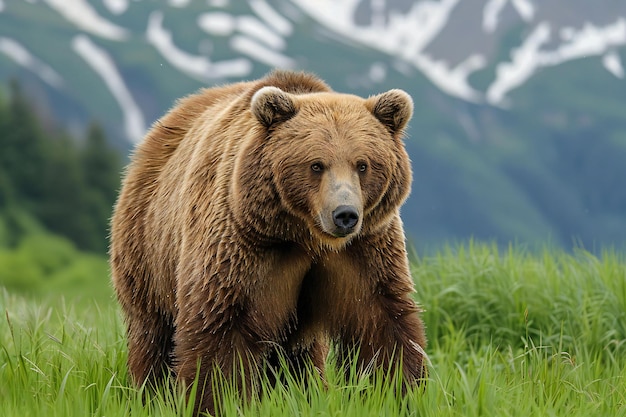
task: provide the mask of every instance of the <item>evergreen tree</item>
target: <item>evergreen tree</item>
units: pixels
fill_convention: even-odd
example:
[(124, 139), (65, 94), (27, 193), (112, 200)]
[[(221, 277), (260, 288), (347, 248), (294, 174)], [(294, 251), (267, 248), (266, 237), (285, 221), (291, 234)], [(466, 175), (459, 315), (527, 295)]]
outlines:
[(47, 147), (47, 157), (43, 166), (43, 174), (40, 180), (43, 188), (42, 194), (34, 211), (36, 215), (48, 229), (55, 233), (61, 234), (71, 239), (80, 249), (95, 250), (101, 249), (96, 243), (98, 239), (95, 235), (97, 233), (96, 222), (88, 208), (85, 183), (82, 168), (76, 146), (69, 137), (63, 136), (48, 140)]
[(11, 99), (5, 106), (0, 102), (0, 215), (0, 232), (6, 236), (0, 236), (0, 242), (15, 244), (26, 234), (39, 230), (41, 224), (50, 231), (68, 237), (81, 249), (103, 252), (107, 249), (108, 222), (119, 185), (121, 163), (119, 154), (109, 146), (103, 131), (97, 124), (92, 124), (84, 141), (79, 144), (65, 133), (55, 134), (44, 132), (33, 110), (18, 84), (14, 81), (11, 85)]
[(8, 130), (8, 112), (4, 102), (0, 100), (0, 149), (4, 149), (0, 154), (0, 216), (4, 210), (13, 198), (13, 187), (9, 177), (8, 167), (5, 161), (6, 157), (5, 152), (5, 147), (8, 147), (6, 141)]
[(11, 98), (8, 108), (7, 121), (6, 126), (0, 138), (0, 149), (2, 149), (0, 160), (0, 164), (11, 177), (18, 198), (22, 198), (24, 203), (31, 203), (41, 197), (42, 189), (40, 181), (45, 155), (42, 148), (43, 136), (39, 124), (18, 83), (14, 81), (10, 84)]
[(104, 198), (107, 204), (112, 205), (115, 201), (120, 183), (120, 177), (121, 163), (119, 153), (110, 147), (101, 126), (96, 123), (92, 123), (89, 128), (84, 149), (82, 155), (83, 167), (85, 174), (85, 179), (87, 187), (101, 194)]
[(94, 220), (95, 235), (99, 238), (94, 242), (98, 250), (106, 250), (108, 241), (109, 221), (120, 183), (120, 176), (121, 164), (119, 154), (112, 149), (108, 144), (102, 129), (98, 124), (92, 123), (89, 129), (82, 155), (82, 162), (86, 190), (85, 197), (86, 209)]

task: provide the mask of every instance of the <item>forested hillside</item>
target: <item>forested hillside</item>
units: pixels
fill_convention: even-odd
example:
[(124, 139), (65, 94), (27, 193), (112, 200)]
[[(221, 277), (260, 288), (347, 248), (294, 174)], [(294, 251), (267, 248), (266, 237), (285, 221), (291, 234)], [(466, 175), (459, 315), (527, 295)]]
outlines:
[(118, 151), (111, 148), (98, 124), (92, 124), (84, 138), (71, 137), (65, 130), (50, 123), (44, 126), (18, 84), (13, 82), (8, 93), (0, 97), (0, 247), (16, 247), (26, 236), (34, 234), (51, 233), (63, 236), (79, 249), (102, 254), (106, 253), (108, 221), (119, 184), (122, 159)]

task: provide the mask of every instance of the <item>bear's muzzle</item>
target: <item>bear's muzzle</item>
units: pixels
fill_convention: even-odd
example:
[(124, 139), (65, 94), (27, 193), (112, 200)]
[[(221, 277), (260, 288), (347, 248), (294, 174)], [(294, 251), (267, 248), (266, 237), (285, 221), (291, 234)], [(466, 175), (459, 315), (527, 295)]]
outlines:
[(332, 213), (333, 221), (336, 227), (333, 234), (338, 237), (344, 237), (352, 233), (357, 225), (359, 221), (359, 214), (357, 210), (354, 206), (348, 205), (339, 205)]

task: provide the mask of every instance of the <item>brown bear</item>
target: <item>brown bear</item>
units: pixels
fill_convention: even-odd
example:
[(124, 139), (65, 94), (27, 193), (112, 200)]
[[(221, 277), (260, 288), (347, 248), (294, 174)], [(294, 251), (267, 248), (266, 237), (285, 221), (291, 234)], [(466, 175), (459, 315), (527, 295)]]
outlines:
[[(110, 259), (114, 286), (126, 320), (129, 353), (128, 366), (135, 383), (158, 382), (169, 369), (186, 385), (198, 377), (206, 384), (196, 406), (213, 412), (212, 380), (215, 368), (249, 389), (261, 371), (280, 351), (295, 372), (311, 364), (322, 372), (329, 344), (335, 342), (340, 360), (356, 359), (360, 370), (372, 366), (402, 372), (405, 383), (417, 383), (426, 376), (424, 327), (412, 296), (413, 289), (399, 209), (411, 187), (410, 162), (403, 143), (404, 129), (412, 115), (413, 104), (409, 94), (395, 89), (366, 99), (334, 92), (322, 81), (307, 73), (276, 71), (259, 80), (205, 89), (183, 99), (151, 128), (132, 156), (112, 220)], [(234, 366), (243, 366), (243, 372), (233, 372)]]

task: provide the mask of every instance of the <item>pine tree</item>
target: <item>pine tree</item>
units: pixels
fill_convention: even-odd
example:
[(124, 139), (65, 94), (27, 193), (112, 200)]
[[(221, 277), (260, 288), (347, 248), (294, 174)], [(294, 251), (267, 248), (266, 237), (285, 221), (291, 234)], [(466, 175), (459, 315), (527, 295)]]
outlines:
[(120, 183), (120, 175), (121, 163), (119, 153), (112, 149), (108, 143), (103, 130), (101, 126), (96, 123), (92, 123), (89, 128), (82, 156), (86, 185), (90, 188), (101, 193), (107, 203), (112, 205), (115, 200)]
[(31, 233), (41, 224), (49, 231), (69, 237), (79, 249), (106, 252), (107, 244), (108, 223), (119, 185), (121, 165), (120, 156), (108, 143), (102, 128), (95, 123), (91, 125), (84, 141), (78, 142), (64, 132), (54, 134), (43, 130), (36, 115), (17, 83), (13, 82), (10, 87), (11, 95), (10, 101), (4, 106), (0, 101), (0, 223), (4, 224), (2, 233), (11, 235), (4, 237), (0, 236), (0, 240), (14, 244), (25, 234)]
[(38, 122), (31, 108), (18, 83), (14, 81), (10, 84), (11, 98), (8, 108), (6, 127), (0, 138), (0, 156), (0, 164), (10, 175), (18, 198), (22, 199), (24, 203), (40, 198), (42, 191), (40, 180), (45, 156), (42, 146), (43, 142), (43, 135)]
[(86, 208), (94, 221), (94, 226), (97, 237), (97, 250), (105, 250), (108, 242), (109, 220), (120, 183), (120, 176), (121, 164), (119, 154), (109, 146), (102, 129), (98, 124), (92, 123), (88, 131), (82, 155), (82, 160), (86, 191)]

